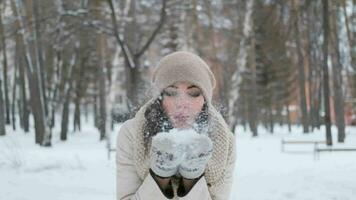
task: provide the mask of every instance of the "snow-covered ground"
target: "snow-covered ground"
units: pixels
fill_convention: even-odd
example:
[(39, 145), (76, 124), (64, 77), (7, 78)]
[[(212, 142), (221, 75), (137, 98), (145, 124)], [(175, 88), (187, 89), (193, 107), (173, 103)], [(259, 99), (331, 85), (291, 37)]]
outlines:
[[(7, 135), (0, 138), (0, 200), (111, 200), (115, 199), (115, 161), (113, 152), (111, 159), (107, 158), (106, 142), (99, 142), (99, 133), (90, 123), (82, 125), (82, 132), (69, 133), (68, 142), (60, 142), (58, 134), (59, 130), (54, 131), (53, 142), (53, 148), (46, 148), (35, 145), (33, 133), (25, 134), (20, 131), (13, 132), (11, 128), (7, 126)], [(235, 180), (231, 199), (238, 200), (354, 200), (356, 196), (356, 152), (325, 152), (320, 154), (319, 160), (313, 160), (313, 145), (286, 145), (285, 152), (281, 152), (281, 138), (310, 139), (325, 139), (323, 131), (317, 131), (312, 134), (302, 135), (300, 127), (293, 127), (293, 133), (288, 133), (286, 127), (281, 128), (277, 126), (274, 135), (270, 134), (261, 128), (259, 137), (251, 138), (250, 133), (243, 131), (242, 127), (237, 128), (237, 163), (235, 173)], [(340, 146), (356, 146), (356, 128), (347, 127), (347, 133), (346, 144)], [(116, 126), (115, 133), (120, 128)]]
[[(293, 127), (293, 133), (288, 133), (286, 127), (278, 128), (272, 136), (263, 130), (259, 131), (263, 133), (257, 138), (251, 138), (249, 133), (244, 132), (240, 129), (236, 131), (238, 133), (237, 144), (237, 164), (235, 172), (235, 182), (234, 180), (232, 199), (243, 200), (352, 200), (356, 199), (356, 151), (352, 152), (321, 152), (318, 160), (314, 160), (313, 151), (313, 145), (295, 145), (291, 144), (285, 146), (285, 152), (281, 152), (281, 138), (303, 140), (325, 140), (324, 128), (320, 131), (316, 131), (312, 134), (303, 135), (301, 127)], [(346, 141), (344, 145), (336, 144), (333, 146), (356, 147), (356, 128), (347, 127), (347, 132)], [(336, 134), (333, 134), (333, 139), (336, 140)], [(337, 132), (334, 126), (332, 132)]]
[(114, 158), (108, 160), (106, 149), (106, 142), (99, 142), (99, 133), (90, 125), (83, 125), (81, 132), (69, 133), (67, 142), (61, 142), (58, 135), (53, 136), (53, 148), (40, 147), (34, 144), (34, 135), (31, 133), (26, 135), (22, 132), (13, 132), (9, 130), (7, 136), (0, 138), (0, 200), (85, 200), (114, 199), (115, 193), (115, 165)]

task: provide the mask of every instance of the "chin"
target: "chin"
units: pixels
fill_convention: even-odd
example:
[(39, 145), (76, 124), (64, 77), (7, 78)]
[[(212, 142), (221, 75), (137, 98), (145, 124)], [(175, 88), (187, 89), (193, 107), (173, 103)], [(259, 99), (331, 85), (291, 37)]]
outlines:
[(194, 126), (191, 125), (186, 123), (184, 124), (177, 123), (179, 124), (176, 124), (172, 127), (179, 129), (188, 129)]

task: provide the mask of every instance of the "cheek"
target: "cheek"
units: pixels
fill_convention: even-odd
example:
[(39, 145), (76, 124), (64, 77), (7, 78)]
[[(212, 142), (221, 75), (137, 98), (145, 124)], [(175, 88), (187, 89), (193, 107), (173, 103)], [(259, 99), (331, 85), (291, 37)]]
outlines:
[(169, 98), (164, 98), (162, 102), (162, 105), (164, 109), (167, 113), (168, 114), (169, 114), (173, 113), (174, 109), (174, 104), (173, 100), (172, 100)]
[(193, 106), (192, 110), (194, 110), (194, 115), (196, 115), (200, 113), (203, 107), (204, 103), (204, 97), (200, 97), (198, 98), (193, 101)]

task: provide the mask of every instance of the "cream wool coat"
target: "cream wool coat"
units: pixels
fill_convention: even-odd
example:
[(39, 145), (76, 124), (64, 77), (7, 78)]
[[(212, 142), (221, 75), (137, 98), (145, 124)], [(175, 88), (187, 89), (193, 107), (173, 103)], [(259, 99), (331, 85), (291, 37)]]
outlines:
[[(148, 151), (145, 151), (143, 136), (143, 127), (145, 120), (144, 115), (146, 108), (155, 100), (151, 99), (137, 112), (134, 118), (126, 121), (122, 126), (117, 137), (117, 154), (116, 158), (117, 166), (117, 200), (164, 200), (168, 199), (163, 194), (153, 178), (149, 172), (149, 154), (144, 152), (149, 152), (150, 144), (148, 144)], [(192, 200), (228, 200), (230, 196), (234, 170), (236, 153), (235, 148), (235, 138), (222, 117), (213, 106), (208, 105), (210, 123), (209, 136), (212, 140), (214, 145), (213, 154), (206, 167), (205, 174), (194, 186), (186, 196), (182, 197), (177, 197), (178, 179), (172, 179), (173, 189), (175, 195), (173, 199)]]

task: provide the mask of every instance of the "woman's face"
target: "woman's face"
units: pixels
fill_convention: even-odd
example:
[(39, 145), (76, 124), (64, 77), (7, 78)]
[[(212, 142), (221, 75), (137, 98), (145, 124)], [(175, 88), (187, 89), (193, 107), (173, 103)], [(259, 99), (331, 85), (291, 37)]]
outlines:
[(200, 88), (187, 82), (178, 82), (168, 87), (163, 90), (163, 102), (162, 100), (163, 107), (168, 116), (168, 117), (172, 124), (174, 128), (182, 129), (190, 127), (194, 124), (196, 118), (202, 110), (204, 103), (204, 97), (202, 92)]

